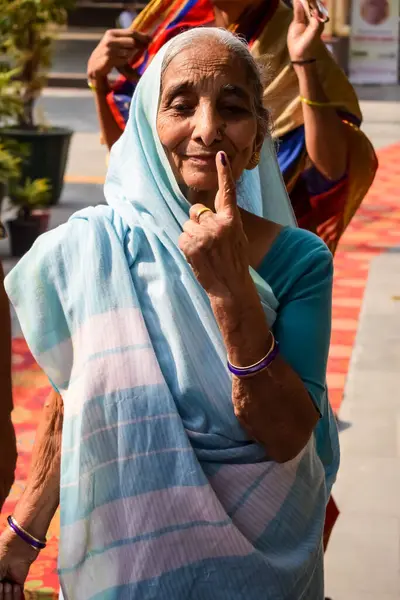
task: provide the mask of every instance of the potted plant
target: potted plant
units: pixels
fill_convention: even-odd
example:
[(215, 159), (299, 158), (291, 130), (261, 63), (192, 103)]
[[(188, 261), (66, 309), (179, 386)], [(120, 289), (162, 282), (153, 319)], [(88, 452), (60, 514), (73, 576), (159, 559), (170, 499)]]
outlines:
[[(17, 70), (11, 70), (0, 65), (0, 123), (4, 125), (11, 119), (17, 118), (23, 108), (19, 98), (18, 89), (19, 84), (14, 80)], [(18, 179), (20, 175), (20, 171), (21, 157), (14, 143), (0, 143), (0, 215), (3, 200), (6, 192), (8, 181)]]
[(67, 9), (72, 8), (75, 0), (0, 0), (0, 46), (9, 59), (16, 74), (17, 94), (17, 102), (21, 103), (22, 108), (12, 127), (2, 128), (0, 135), (3, 140), (10, 139), (30, 145), (29, 158), (22, 163), (21, 180), (48, 179), (51, 185), (51, 203), (57, 203), (61, 193), (72, 131), (65, 128), (40, 126), (35, 122), (34, 113), (35, 104), (46, 82), (46, 73), (51, 65), (53, 34), (54, 26), (61, 26), (66, 23)]
[(51, 198), (51, 189), (49, 181), (45, 179), (39, 179), (33, 180), (27, 179), (23, 185), (15, 184), (10, 184), (10, 197), (12, 204), (17, 208), (16, 218), (7, 221), (7, 226), (10, 234), (11, 250), (12, 255), (16, 257), (21, 257), (29, 250), (38, 236), (46, 231), (49, 218), (49, 212), (47, 207)]
[(0, 142), (0, 216), (1, 214), (2, 203), (6, 192), (7, 186), (10, 181), (18, 180), (20, 173), (21, 158), (13, 153), (6, 145)]

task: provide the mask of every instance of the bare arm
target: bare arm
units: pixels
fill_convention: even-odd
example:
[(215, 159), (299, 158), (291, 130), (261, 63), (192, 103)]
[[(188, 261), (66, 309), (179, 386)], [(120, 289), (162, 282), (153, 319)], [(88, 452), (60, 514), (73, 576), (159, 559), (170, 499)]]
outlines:
[(109, 86), (107, 77), (97, 76), (91, 79), (94, 86), (94, 97), (98, 119), (99, 121), (102, 137), (109, 150), (119, 138), (122, 134), (122, 130), (118, 125), (112, 113), (106, 97), (109, 91)]
[[(108, 30), (103, 37), (100, 42), (91, 55), (88, 62), (87, 69), (88, 80), (92, 83), (94, 90), (95, 103), (100, 126), (103, 138), (108, 148), (111, 149), (112, 145), (118, 140), (122, 133), (122, 130), (117, 123), (113, 115), (106, 98), (107, 94), (110, 90), (108, 80), (108, 76), (112, 69), (119, 67), (123, 67), (131, 62), (135, 56), (137, 52), (144, 48), (149, 42), (149, 37), (128, 29), (126, 30)], [(132, 70), (131, 79), (136, 75)]]
[[(345, 126), (336, 112), (335, 108), (326, 106), (322, 107), (310, 106), (303, 103), (303, 110), (306, 147), (308, 156), (320, 173), (330, 180), (335, 181), (341, 178), (346, 173), (348, 148)], [(300, 95), (312, 101), (323, 103), (329, 102), (319, 81), (315, 63), (294, 66), (299, 82)]]
[[(26, 487), (14, 511), (13, 515), (18, 523), (31, 534), (38, 539), (45, 539), (48, 528), (57, 508), (59, 501), (60, 474), (61, 437), (63, 417), (63, 410), (62, 399), (56, 392), (52, 391), (46, 401), (37, 433), (34, 447), (30, 472)], [(38, 552), (32, 548), (7, 527), (0, 537), (0, 581), (5, 580), (14, 583), (12, 591), (14, 595), (8, 595), (11, 591), (11, 584), (0, 583), (0, 600), (16, 599), (21, 597), (20, 586), (23, 586), (31, 564), (38, 557)]]
[(4, 275), (1, 263), (0, 261), (0, 510), (6, 498), (13, 483), (17, 455), (14, 429), (11, 420), (11, 412), (13, 407), (12, 398), (11, 361), (11, 323), (8, 299), (3, 285)]
[[(284, 462), (295, 457), (307, 443), (318, 420), (318, 413), (302, 381), (298, 375), (282, 357), (278, 356), (269, 367), (252, 378), (242, 379), (233, 377), (232, 386), (232, 400), (236, 416), (252, 438), (264, 445), (269, 456), (277, 462)], [(250, 277), (245, 276), (245, 280), (235, 294), (229, 298), (211, 298), (211, 305), (222, 335), (230, 361), (239, 366), (254, 364), (267, 354), (271, 343), (270, 330), (255, 286)]]
[(63, 405), (61, 397), (55, 391), (51, 391), (45, 403), (36, 436), (33, 452), (29, 478), (24, 492), (13, 513), (16, 520), (34, 536), (40, 539), (45, 538), (48, 528), (58, 506), (59, 502), (60, 473), (61, 439), (63, 419)]
[(8, 299), (3, 284), (4, 278), (4, 274), (2, 266), (0, 262), (0, 346), (0, 377), (1, 401), (0, 406), (1, 414), (5, 415), (10, 413), (12, 409), (12, 395), (11, 372), (11, 325), (9, 305)]
[[(271, 342), (270, 330), (255, 286), (249, 272), (249, 249), (236, 199), (236, 188), (226, 156), (223, 162), (219, 153), (216, 159), (219, 182), (219, 188), (215, 202), (216, 213), (209, 211), (203, 212), (200, 221), (196, 216), (204, 206), (196, 203), (190, 210), (190, 220), (183, 225), (184, 233), (180, 236), (179, 245), (193, 269), (196, 277), (207, 293), (231, 363), (243, 367), (257, 362), (268, 353)], [(264, 445), (269, 457), (278, 462), (284, 462), (296, 456), (308, 442), (319, 417), (318, 412), (302, 380), (292, 367), (283, 358), (277, 357), (269, 368), (248, 379), (233, 379), (232, 390), (232, 400), (236, 416), (252, 438)]]
[[(345, 173), (347, 165), (348, 144), (344, 125), (333, 107), (326, 106), (322, 107), (309, 106), (303, 102), (303, 110), (306, 147), (309, 158), (321, 174), (333, 181), (340, 179)], [(313, 10), (307, 16), (301, 0), (293, 0), (293, 20), (289, 28), (287, 38), (288, 49), (291, 61), (304, 64), (293, 64), (298, 80), (300, 95), (307, 99), (315, 102), (324, 103), (328, 101), (319, 80), (316, 66), (315, 57), (321, 55), (321, 35), (324, 27), (322, 15), (317, 10)]]

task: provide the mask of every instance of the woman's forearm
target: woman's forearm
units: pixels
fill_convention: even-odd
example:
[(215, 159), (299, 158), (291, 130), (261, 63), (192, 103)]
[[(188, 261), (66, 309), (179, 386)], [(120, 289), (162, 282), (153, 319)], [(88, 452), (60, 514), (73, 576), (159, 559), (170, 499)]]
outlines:
[[(345, 127), (338, 115), (334, 107), (322, 107), (310, 106), (303, 102), (303, 112), (307, 153), (311, 161), (322, 175), (333, 182), (339, 179), (346, 173), (348, 146)], [(310, 64), (294, 66), (298, 79), (301, 96), (315, 102), (327, 102), (328, 100), (319, 81), (315, 62)]]
[(109, 91), (109, 89), (107, 77), (102, 76), (95, 79), (93, 82), (94, 88), (95, 86), (94, 94), (96, 109), (100, 125), (102, 137), (109, 150), (119, 138), (122, 134), (122, 131), (116, 122), (109, 105), (106, 96)]
[(60, 474), (61, 440), (63, 417), (63, 406), (61, 397), (53, 390), (45, 402), (35, 441), (30, 472), (25, 490), (14, 511), (13, 515), (18, 523), (34, 536), (40, 539), (44, 539), (51, 521), (59, 504)]
[(4, 418), (10, 414), (12, 410), (12, 392), (11, 369), (11, 323), (9, 305), (8, 299), (3, 285), (4, 275), (1, 263), (0, 261), (0, 351), (0, 419)]
[(8, 299), (3, 284), (4, 274), (0, 261), (0, 511), (8, 495), (14, 480), (14, 475), (17, 457), (15, 432), (11, 418), (11, 413), (13, 408), (12, 395), (11, 358), (11, 323), (9, 305)]
[[(278, 462), (284, 462), (296, 456), (307, 443), (318, 420), (318, 413), (302, 381), (289, 365), (279, 355), (269, 367), (252, 378), (244, 379), (233, 378), (232, 399), (236, 416), (252, 438), (264, 445), (270, 458)], [(230, 362), (240, 366), (252, 365), (268, 353), (271, 342), (270, 331), (254, 284), (249, 277), (240, 298), (224, 300), (211, 298), (211, 304), (225, 343)]]

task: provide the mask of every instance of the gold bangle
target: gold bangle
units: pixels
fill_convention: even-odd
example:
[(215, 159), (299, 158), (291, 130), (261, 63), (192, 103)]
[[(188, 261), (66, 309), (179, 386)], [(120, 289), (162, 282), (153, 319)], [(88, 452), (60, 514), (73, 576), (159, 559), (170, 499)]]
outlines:
[(94, 83), (89, 79), (87, 80), (87, 84), (89, 88), (89, 89), (95, 92), (97, 89)]
[(332, 107), (339, 107), (343, 106), (343, 104), (338, 102), (320, 102), (311, 100), (306, 98), (302, 96), (299, 96), (301, 102), (309, 106), (314, 107), (319, 107), (323, 108)]

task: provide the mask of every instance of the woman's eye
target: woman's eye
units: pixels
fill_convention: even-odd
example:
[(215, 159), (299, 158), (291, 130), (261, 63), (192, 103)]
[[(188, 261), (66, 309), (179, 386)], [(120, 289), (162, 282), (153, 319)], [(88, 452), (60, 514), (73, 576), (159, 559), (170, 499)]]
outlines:
[(189, 104), (188, 103), (178, 102), (173, 104), (172, 104), (171, 108), (175, 111), (179, 113), (185, 113), (191, 110), (191, 108)]
[(228, 105), (221, 107), (221, 110), (229, 114), (247, 114), (249, 113), (248, 109), (244, 108), (243, 106), (233, 105)]

